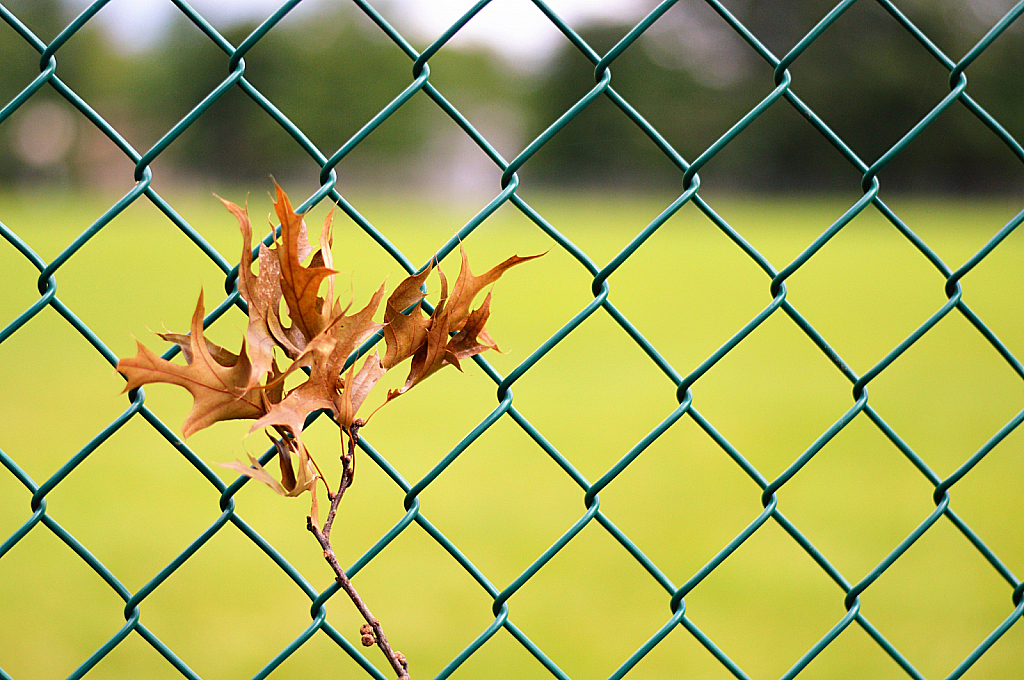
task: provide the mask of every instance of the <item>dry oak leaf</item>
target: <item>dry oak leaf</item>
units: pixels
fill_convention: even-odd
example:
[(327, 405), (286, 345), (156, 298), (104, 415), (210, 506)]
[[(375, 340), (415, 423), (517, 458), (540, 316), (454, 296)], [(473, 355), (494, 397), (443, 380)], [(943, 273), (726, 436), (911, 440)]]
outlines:
[[(333, 245), (332, 225), (334, 212), (332, 208), (328, 213), (323, 224), (319, 241), (320, 248), (313, 256), (310, 262), (310, 268), (323, 267), (334, 271), (333, 255), (331, 249)], [(335, 299), (335, 289), (334, 274), (326, 277), (327, 286), (326, 295), (321, 311), (322, 323), (325, 326), (329, 324), (334, 316), (338, 316), (336, 307), (340, 304)]]
[(448, 288), (447, 279), (442, 271), (437, 269), (441, 283), (441, 297), (429, 320), (429, 327), (422, 342), (413, 355), (409, 374), (405, 383), (400, 389), (388, 391), (388, 400), (406, 392), (418, 383), (441, 368), (445, 364), (448, 336), (451, 328), (448, 301)]
[[(331, 306), (332, 301), (325, 302), (319, 295), (319, 288), (324, 279), (336, 273), (333, 269), (318, 265), (316, 260), (308, 268), (301, 264), (304, 254), (300, 241), (307, 241), (302, 214), (295, 213), (285, 192), (277, 185), (277, 199), (274, 205), (281, 224), (281, 241), (276, 245), (280, 267), (282, 294), (287, 304), (292, 326), (286, 332), (297, 330), (300, 335), (291, 332), (288, 337), (301, 350), (328, 325), (328, 315), (323, 313), (324, 304)], [(324, 231), (329, 234), (330, 215)], [(321, 252), (318, 262), (324, 262), (325, 255)]]
[(291, 390), (281, 401), (271, 406), (266, 413), (253, 424), (249, 431), (251, 433), (263, 427), (278, 426), (286, 427), (294, 437), (299, 438), (304, 427), (305, 420), (312, 412), (323, 409), (333, 410), (335, 406), (323, 384), (326, 380), (315, 368), (310, 379)]
[[(405, 279), (396, 287), (385, 306), (385, 317), (384, 337), (386, 344), (386, 352), (381, 364), (386, 370), (391, 368), (413, 355), (425, 340), (430, 321), (422, 315), (420, 304), (425, 295), (420, 289), (433, 268), (429, 264), (424, 270)], [(405, 310), (411, 306), (413, 307), (406, 315)]]
[(513, 256), (500, 263), (481, 275), (475, 276), (470, 269), (467, 255), (464, 248), (460, 246), (462, 263), (459, 275), (453, 287), (447, 304), (451, 330), (456, 331), (461, 330), (470, 314), (470, 307), (474, 298), (486, 286), (498, 280), (504, 272), (514, 266), (542, 256), (544, 253), (525, 257)]
[[(462, 329), (453, 335), (446, 347), (446, 361), (462, 371), (459, 360), (472, 357), (488, 349), (499, 350), (484, 328), (490, 313), (491, 294), (489, 291), (480, 308), (470, 313), (463, 325)], [(481, 338), (485, 338), (482, 343)]]
[[(248, 388), (251, 370), (244, 339), (239, 355), (235, 355), (207, 341), (203, 335), (204, 302), (201, 290), (191, 324), (191, 333), (187, 337), (189, 349), (185, 360), (192, 359), (184, 366), (162, 359), (137, 341), (138, 352), (136, 356), (120, 360), (116, 369), (128, 379), (125, 392), (146, 384), (159, 382), (181, 385), (193, 395), (193, 406), (182, 426), (185, 439), (196, 431), (222, 420), (257, 418), (264, 413), (264, 397), (260, 390)], [(174, 342), (183, 336), (174, 336)]]
[(386, 372), (381, 363), (378, 353), (375, 351), (364, 363), (357, 374), (354, 365), (349, 369), (343, 380), (342, 391), (334, 397), (337, 421), (345, 431), (351, 433), (351, 427), (357, 412), (376, 383)]
[(249, 455), (250, 467), (239, 461), (216, 464), (236, 471), (245, 476), (264, 483), (277, 493), (287, 497), (296, 497), (307, 491), (311, 492), (312, 504), (310, 516), (317, 517), (318, 511), (316, 493), (316, 483), (320, 476), (316, 467), (301, 441), (287, 438), (277, 439), (270, 437), (278, 451), (278, 459), (281, 475), (280, 481), (274, 478), (256, 459)]
[(373, 318), (383, 299), (385, 288), (382, 284), (370, 301), (362, 310), (350, 316), (343, 315), (333, 321), (329, 331), (336, 340), (335, 348), (326, 359), (326, 371), (335, 377), (333, 395), (335, 420), (345, 432), (350, 432), (356, 413), (370, 391), (385, 371), (376, 350), (368, 359), (358, 373), (354, 373), (354, 366), (349, 369), (347, 376), (343, 377), (341, 373), (350, 355), (358, 349), (360, 345), (372, 335), (383, 328), (385, 324), (374, 322)]
[(280, 266), (277, 251), (269, 249), (262, 241), (259, 246), (259, 276), (252, 274), (252, 229), (246, 210), (224, 199), (220, 199), (227, 209), (237, 218), (243, 240), (242, 253), (239, 267), (238, 286), (239, 292), (248, 305), (248, 324), (246, 338), (252, 369), (248, 387), (256, 387), (270, 370), (273, 359), (273, 348), (278, 344), (270, 331), (269, 316), (276, 317), (282, 294), (280, 282)]
[[(383, 298), (384, 289), (382, 285), (363, 309), (349, 316), (340, 311), (323, 331), (309, 342), (306, 348), (277, 380), (275, 384), (302, 365), (311, 368), (310, 378), (292, 390), (278, 403), (270, 407), (267, 413), (254, 424), (249, 432), (273, 425), (286, 426), (296, 438), (300, 436), (306, 417), (315, 410), (328, 409), (332, 411), (338, 424), (347, 430), (351, 424), (355, 411), (365, 398), (350, 397), (355, 408), (338, 399), (345, 386), (341, 373), (349, 356), (365, 340), (383, 326), (372, 319)], [(382, 369), (364, 389), (367, 393), (383, 373)], [(379, 365), (379, 359), (375, 353), (372, 358)], [(360, 374), (365, 379), (366, 366)]]
[(385, 327), (385, 324), (373, 321), (373, 317), (379, 308), (385, 291), (385, 287), (383, 283), (374, 294), (371, 299), (363, 309), (351, 315), (346, 316), (343, 311), (338, 310), (335, 317), (330, 320), (329, 332), (335, 340), (335, 345), (330, 354), (332, 365), (332, 371), (335, 367), (339, 375), (350, 354), (358, 349), (361, 344), (375, 333)]
[[(187, 334), (181, 334), (170, 332), (165, 333), (157, 333), (158, 337), (164, 340), (178, 345), (181, 351), (183, 356), (188, 364), (192, 363), (193, 359), (193, 354), (191, 346), (191, 336)], [(237, 361), (239, 356), (226, 349), (215, 344), (209, 340), (204, 338), (208, 350), (213, 359), (218, 363), (224, 366), (233, 366)]]
[[(539, 257), (543, 254), (524, 257), (513, 256), (478, 276), (472, 274), (465, 249), (461, 247), (462, 267), (449, 296), (447, 280), (443, 273), (438, 269), (441, 280), (441, 299), (428, 320), (420, 316), (418, 303), (422, 298), (422, 294), (417, 298), (413, 296), (411, 287), (402, 291), (405, 295), (401, 302), (416, 305), (408, 316), (401, 314), (397, 305), (388, 304), (385, 314), (385, 338), (388, 342), (388, 351), (383, 364), (387, 369), (411, 355), (412, 362), (407, 380), (401, 388), (389, 391), (387, 401), (404, 393), (448, 363), (461, 369), (460, 360), (479, 354), (488, 349), (497, 349), (497, 345), (484, 326), (490, 314), (490, 292), (479, 309), (469, 312), (473, 300), (484, 287), (498, 280), (505, 271), (516, 265)], [(399, 287), (413, 283), (420, 284), (411, 277)], [(454, 333), (450, 340), (449, 333)]]
[[(446, 346), (449, 330), (449, 321), (448, 316), (444, 311), (444, 300), (441, 300), (430, 320), (430, 328), (426, 331), (424, 339), (413, 356), (408, 377), (404, 385), (400, 389), (389, 390), (386, 401), (389, 401), (406, 392), (441, 368), (446, 362), (447, 351)], [(440, 309), (442, 314), (436, 314)]]

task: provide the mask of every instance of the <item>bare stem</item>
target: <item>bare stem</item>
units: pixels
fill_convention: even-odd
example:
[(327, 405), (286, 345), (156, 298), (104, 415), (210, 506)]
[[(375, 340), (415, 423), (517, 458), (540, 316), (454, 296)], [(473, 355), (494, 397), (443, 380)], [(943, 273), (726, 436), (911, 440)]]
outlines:
[(318, 527), (311, 517), (307, 517), (307, 528), (317, 539), (323, 550), (324, 557), (335, 573), (337, 581), (350, 598), (363, 617), (373, 630), (376, 643), (387, 658), (398, 676), (399, 680), (409, 680), (406, 659), (392, 650), (380, 622), (374, 617), (352, 584), (338, 561), (330, 541), (330, 532), (342, 497), (347, 489), (351, 486), (354, 475), (354, 453), (355, 445), (358, 440), (358, 429), (362, 422), (358, 420), (353, 423), (349, 436), (347, 453), (342, 455), (342, 474), (337, 493), (329, 494), (331, 503), (323, 528)]

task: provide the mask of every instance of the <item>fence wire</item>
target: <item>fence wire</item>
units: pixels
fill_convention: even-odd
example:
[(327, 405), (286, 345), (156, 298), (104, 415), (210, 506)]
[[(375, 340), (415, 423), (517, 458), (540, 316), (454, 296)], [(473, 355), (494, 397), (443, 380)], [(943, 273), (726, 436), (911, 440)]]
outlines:
[[(875, 1), (948, 72), (949, 93), (873, 164), (862, 159), (800, 98), (789, 68), (856, 0), (841, 1), (784, 55), (777, 56), (718, 0), (704, 0), (775, 73), (769, 94), (696, 158), (688, 161), (613, 87), (613, 62), (676, 3), (664, 1), (603, 55), (596, 51), (542, 0), (532, 2), (594, 67), (594, 86), (515, 157), (507, 160), (431, 82), (430, 61), (490, 0), (480, 0), (425, 49), (419, 52), (367, 0), (353, 2), (410, 60), (409, 84), (342, 146), (328, 155), (246, 79), (245, 55), (300, 2), (287, 1), (237, 46), (232, 44), (184, 0), (172, 4), (225, 54), (227, 76), (149, 149), (139, 151), (60, 77), (59, 51), (107, 2), (93, 2), (48, 44), (39, 38), (11, 11), (0, 4), (0, 16), (39, 57), (40, 73), (0, 110), (0, 124), (47, 87), (57, 92), (135, 164), (134, 187), (49, 262), (41, 258), (11, 229), (0, 223), (3, 238), (38, 270), (38, 299), (0, 331), (0, 343), (8, 340), (46, 307), (51, 307), (114, 367), (119, 358), (58, 296), (57, 271), (136, 200), (150, 201), (224, 273), (226, 296), (204, 321), (208, 327), (239, 302), (235, 269), (152, 188), (152, 163), (226, 92), (237, 87), (288, 133), (319, 168), (320, 188), (298, 208), (304, 211), (325, 200), (335, 203), (409, 273), (419, 269), (347, 201), (338, 188), (335, 167), (369, 135), (421, 91), (470, 138), (502, 172), (496, 196), (436, 252), (440, 261), (506, 202), (514, 206), (591, 275), (592, 300), (505, 377), (478, 356), (477, 363), (497, 385), (497, 406), (419, 481), (409, 482), (365, 438), (360, 447), (404, 492), (404, 517), (347, 571), (353, 576), (414, 523), (423, 528), (491, 596), (493, 621), (435, 676), (446, 678), (504, 628), (556, 679), (570, 677), (513, 622), (508, 601), (588, 525), (599, 524), (664, 591), (671, 615), (609, 677), (622, 678), (677, 627), (685, 628), (733, 677), (747, 679), (749, 674), (687, 616), (687, 595), (765, 524), (776, 523), (842, 591), (845, 613), (782, 677), (796, 677), (848, 627), (859, 626), (909, 678), (925, 677), (861, 611), (861, 595), (942, 518), (948, 520), (1006, 583), (1006, 617), (947, 677), (962, 677), (1024, 614), (1024, 584), (951, 506), (949, 491), (1024, 420), (1022, 409), (946, 478), (934, 472), (868, 402), (868, 385), (949, 314), (960, 314), (1023, 381), (1024, 365), (964, 301), (961, 279), (985, 259), (1024, 221), (1022, 210), (993, 235), (972, 257), (955, 267), (948, 264), (902, 221), (880, 196), (879, 173), (949, 107), (964, 107), (1024, 163), (1023, 146), (968, 93), (967, 69), (1024, 11), (1024, 1), (1012, 7), (960, 60), (951, 59), (890, 0)], [(125, 624), (68, 677), (80, 678), (133, 634), (142, 638), (185, 678), (200, 677), (144, 624), (144, 601), (222, 529), (233, 524), (266, 553), (311, 600), (309, 628), (278, 652), (254, 678), (264, 678), (320, 631), (333, 639), (371, 678), (387, 677), (327, 621), (326, 602), (338, 592), (336, 583), (319, 593), (235, 511), (234, 497), (246, 480), (227, 485), (147, 407), (142, 389), (129, 393), (130, 406), (47, 479), (36, 482), (2, 449), (2, 466), (32, 493), (23, 524), (0, 545), (0, 559), (34, 531), (51, 531), (124, 601)], [(47, 512), (47, 496), (132, 418), (145, 420), (220, 493), (220, 517), (142, 587), (134, 592)], [(609, 100), (678, 168), (683, 191), (608, 263), (601, 267), (517, 194), (519, 170), (566, 124), (601, 97)], [(703, 362), (685, 374), (673, 367), (612, 302), (609, 277), (687, 202), (695, 206), (768, 276), (771, 302)], [(475, 440), (501, 418), (512, 419), (580, 488), (587, 511), (509, 584), (495, 584), (426, 518), (419, 497)], [(678, 406), (596, 481), (589, 481), (515, 408), (512, 387), (545, 355), (594, 314), (607, 314), (672, 382)], [(860, 173), (862, 196), (790, 263), (778, 269), (702, 199), (700, 170), (750, 124), (772, 106), (793, 107)], [(675, 582), (600, 510), (599, 494), (679, 419), (690, 419), (760, 487), (763, 510), (709, 562), (680, 585)], [(787, 298), (787, 281), (859, 214), (870, 208), (885, 217), (943, 276), (945, 304), (866, 372), (858, 375)], [(810, 339), (852, 388), (852, 405), (774, 480), (765, 476), (692, 405), (701, 378), (772, 315), (784, 315)], [(864, 414), (931, 484), (935, 509), (861, 580), (850, 582), (778, 508), (779, 491), (859, 414)], [(271, 448), (260, 459), (265, 465), (274, 454)]]

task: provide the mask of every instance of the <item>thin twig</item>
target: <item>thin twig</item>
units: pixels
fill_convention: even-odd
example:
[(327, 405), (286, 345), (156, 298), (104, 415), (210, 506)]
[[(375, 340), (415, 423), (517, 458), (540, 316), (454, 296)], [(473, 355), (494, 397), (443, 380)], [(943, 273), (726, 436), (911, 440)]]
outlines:
[(327, 517), (322, 530), (314, 521), (312, 517), (307, 517), (307, 528), (317, 539), (323, 550), (324, 557), (335, 573), (337, 581), (373, 630), (375, 642), (388, 659), (400, 680), (410, 680), (405, 658), (392, 650), (380, 622), (372, 614), (352, 584), (338, 561), (330, 541), (330, 533), (341, 499), (346, 491), (351, 485), (354, 474), (354, 459), (355, 445), (358, 440), (358, 430), (362, 422), (358, 420), (352, 424), (349, 434), (348, 452), (342, 455), (342, 473), (337, 493), (329, 494), (331, 502)]

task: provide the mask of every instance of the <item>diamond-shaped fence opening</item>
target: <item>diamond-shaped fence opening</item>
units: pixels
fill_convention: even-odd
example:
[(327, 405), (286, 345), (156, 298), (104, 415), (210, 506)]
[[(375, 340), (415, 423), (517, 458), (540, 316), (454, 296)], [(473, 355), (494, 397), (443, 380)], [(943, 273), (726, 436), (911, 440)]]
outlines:
[[(470, 3), (432, 43), (401, 34), (401, 4), (356, 0), (344, 21), (285, 2), (254, 27), (226, 32), (183, 0), (169, 2), (182, 47), (167, 64), (127, 50), (98, 75), (87, 68), (105, 0), (97, 0), (72, 19), (1, 5), (0, 137), (21, 159), (24, 177), (0, 171), (0, 257), (4, 283), (0, 311), (0, 679), (107, 677), (389, 677), (388, 664), (358, 646), (356, 611), (339, 599), (296, 509), (209, 465), (256, 452), (239, 427), (178, 438), (188, 400), (156, 389), (116, 398), (118, 353), (130, 351), (129, 337), (186, 319), (197, 288), (205, 288), (211, 336), (229, 338), (244, 309), (235, 281), (238, 246), (230, 221), (180, 188), (184, 182), (233, 193), (217, 172), (232, 165), (237, 179), (270, 174), (263, 155), (235, 155), (246, 137), (289, 157), (283, 172), (300, 172), (312, 218), (336, 203), (338, 264), (356, 296), (433, 258), (450, 269), (459, 243), (490, 258), (548, 250), (548, 257), (508, 286), (493, 325), (508, 352), (444, 377), (382, 414), (361, 440), (362, 495), (345, 503), (337, 552), (419, 677), (911, 677), (1015, 677), (1020, 674), (1024, 596), (1019, 489), (1024, 398), (1021, 197), (976, 210), (965, 200), (930, 207), (884, 189), (917, 142), (945, 164), (961, 142), (1015, 164), (1008, 186), (1021, 178), (1020, 110), (987, 101), (1002, 83), (1020, 83), (1021, 53), (993, 68), (989, 47), (1023, 30), (1024, 1), (966, 8), (882, 0), (795, 3), (661, 2), (632, 27), (601, 29), (592, 45), (554, 2), (521, 0), (522, 11), (542, 17), (579, 74), (552, 99), (544, 74), (531, 73), (535, 92), (512, 91), (507, 73), (490, 61), (471, 88), (453, 51), (474, 47), (461, 31), (491, 2)], [(556, 148), (579, 164), (619, 162), (656, 193), (552, 191), (544, 184)], [(814, 164), (825, 157), (850, 175), (835, 197), (731, 196), (734, 167), (777, 182), (787, 166), (813, 187)], [(846, 79), (875, 51), (873, 79), (907, 79), (909, 62), (928, 62), (895, 102), (850, 89)], [(191, 72), (187, 90), (160, 89), (160, 115), (143, 121), (127, 87)], [(722, 98), (646, 110), (631, 103), (657, 87), (684, 97), (709, 86)], [(435, 194), (424, 205), (398, 188), (346, 184), (361, 168), (373, 179), (419, 180)], [(803, 164), (757, 155), (775, 134), (809, 141)], [(61, 173), (84, 172), (106, 187), (83, 199), (68, 199)], [(974, 13), (971, 27), (933, 43), (931, 27), (956, 10)], [(380, 52), (358, 52), (339, 38), (342, 24), (365, 33)], [(541, 93), (536, 120), (517, 119), (509, 105)], [(720, 129), (694, 118), (705, 108), (736, 113)], [(976, 99), (967, 80), (980, 57), (989, 66)], [(299, 31), (318, 32), (285, 60), (282, 45)], [(853, 128), (858, 107), (874, 107), (875, 129)], [(348, 89), (360, 102), (321, 126)], [(949, 177), (954, 188), (994, 181), (981, 167), (979, 178)], [(222, 144), (203, 147), (200, 129), (219, 126)], [(454, 178), (461, 162), (479, 170), (472, 181)], [(671, 80), (671, 64), (688, 64), (688, 80)], [(29, 188), (48, 171), (53, 192)], [(588, 139), (594, 130), (619, 131), (618, 139)], [(417, 127), (416, 109), (442, 124)], [(746, 78), (756, 83), (737, 97), (730, 88)], [(393, 151), (381, 166), (370, 149)], [(293, 69), (293, 83), (267, 76)], [(504, 42), (526, 39), (511, 27)]]

